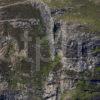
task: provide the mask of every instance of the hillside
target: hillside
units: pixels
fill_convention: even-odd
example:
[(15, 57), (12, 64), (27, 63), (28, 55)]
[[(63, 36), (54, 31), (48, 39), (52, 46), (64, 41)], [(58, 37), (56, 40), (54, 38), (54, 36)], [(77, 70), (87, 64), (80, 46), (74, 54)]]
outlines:
[(100, 0), (0, 0), (0, 100), (100, 100), (100, 59), (99, 61), (100, 55)]

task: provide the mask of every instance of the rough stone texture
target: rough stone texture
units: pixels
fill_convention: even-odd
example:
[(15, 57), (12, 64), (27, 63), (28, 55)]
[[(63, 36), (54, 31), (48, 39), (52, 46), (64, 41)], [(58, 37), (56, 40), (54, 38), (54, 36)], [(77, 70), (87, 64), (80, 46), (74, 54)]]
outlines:
[[(59, 34), (60, 32), (61, 36), (62, 37), (60, 37), (62, 41), (61, 40), (61, 45), (60, 47), (58, 43), (57, 46), (63, 54), (62, 53), (63, 57), (62, 58), (62, 62), (66, 68), (78, 71), (81, 71), (85, 69), (89, 69), (90, 67), (90, 65), (92, 69), (95, 65), (96, 59), (98, 55), (99, 57), (99, 52), (96, 56), (95, 53), (96, 52), (92, 50), (97, 47), (98, 47), (97, 41), (98, 43), (99, 41), (99, 32), (93, 32), (95, 33), (85, 31), (86, 30), (90, 29), (84, 25), (83, 25), (76, 23), (68, 23), (62, 22), (61, 25), (61, 30), (57, 33)], [(84, 31), (82, 31), (83, 29)]]
[[(42, 92), (41, 89), (39, 91), (38, 87), (39, 89), (37, 82), (35, 85), (34, 81), (34, 77), (37, 78), (37, 77), (34, 72), (36, 69), (36, 57), (35, 59), (36, 53), (36, 38), (41, 38), (48, 37), (50, 38), (47, 38), (49, 42), (48, 47), (51, 47), (49, 46), (50, 44), (52, 48), (53, 47), (54, 43), (52, 31), (53, 25), (53, 21), (50, 15), (50, 13), (49, 9), (44, 3), (34, 2), (30, 1), (32, 2), (24, 1), (26, 2), (17, 2), (10, 4), (9, 3), (4, 5), (0, 7), (0, 75), (2, 75), (2, 80), (5, 80), (0, 82), (0, 90), (1, 94), (0, 98), (6, 100), (10, 99), (11, 100), (40, 100), (41, 94), (35, 92), (37, 91)], [(51, 53), (51, 56), (54, 60), (54, 48), (53, 48), (50, 49)], [(23, 42), (25, 37), (25, 39), (29, 38), (27, 36), (31, 37), (28, 39), (29, 45), (28, 44), (29, 47), (27, 51), (27, 39), (26, 42)], [(27, 61), (31, 59), (33, 59), (33, 65), (31, 66), (32, 61)], [(45, 52), (48, 53), (50, 52), (46, 49)], [(17, 95), (16, 91), (20, 91), (19, 92)], [(43, 53), (43, 55), (49, 55), (44, 53)], [(44, 50), (42, 47), (43, 51), (40, 52), (43, 52)], [(40, 78), (42, 77), (40, 76), (39, 76)], [(27, 53), (28, 51), (28, 55)], [(22, 79), (22, 83), (21, 81)]]
[[(78, 74), (78, 73), (82, 71), (87, 70), (93, 71), (95, 67), (100, 64), (99, 63), (100, 51), (95, 51), (100, 45), (100, 43), (99, 32), (90, 32), (89, 30), (89, 26), (85, 24), (75, 23), (69, 22), (69, 23), (61, 21), (63, 20), (58, 21), (52, 18), (51, 15), (58, 16), (70, 9), (71, 8), (61, 9), (54, 9), (50, 11), (49, 7), (45, 4), (42, 2), (36, 2), (30, 1), (20, 0), (3, 1), (1, 0), (0, 9), (0, 100), (9, 100), (7, 99), (16, 100), (42, 100), (41, 97), (45, 100), (59, 100), (61, 99), (61, 95), (64, 91), (68, 91), (74, 89), (76, 86), (77, 81), (81, 78)], [(49, 42), (49, 50), (47, 48), (43, 47), (41, 51), (43, 55), (48, 57), (49, 55), (48, 50), (49, 52), (50, 50), (50, 55), (54, 61), (55, 55), (59, 55), (61, 59), (60, 63), (62, 64), (61, 68), (56, 70), (50, 71), (49, 75), (45, 78), (43, 75), (39, 76), (41, 74), (34, 73), (34, 70), (36, 66), (36, 57), (35, 59), (36, 53), (36, 38), (42, 38), (47, 37), (47, 38)], [(29, 49), (27, 50), (27, 42), (23, 43), (23, 37), (27, 38), (27, 34), (31, 37), (28, 39), (29, 45)], [(44, 78), (44, 82), (42, 84), (41, 79)], [(29, 50), (28, 57), (27, 56), (27, 51)], [(29, 61), (33, 58), (33, 62)], [(42, 67), (46, 65), (44, 63)], [(54, 66), (58, 68), (58, 65)], [(39, 85), (43, 84), (42, 87)], [(39, 81), (37, 85), (37, 80)], [(29, 56), (30, 59), (28, 59)], [(46, 67), (48, 67), (47, 64)]]
[[(76, 86), (77, 80), (79, 80), (81, 76), (78, 75), (78, 73), (84, 71), (84, 70), (88, 70), (93, 71), (96, 66), (97, 61), (99, 64), (99, 52), (96, 52), (94, 51), (96, 47), (99, 47), (99, 40), (100, 42), (99, 35), (100, 33), (98, 32), (93, 32), (93, 33), (88, 31), (89, 29), (90, 28), (86, 25), (84, 25), (77, 23), (68, 23), (61, 21), (55, 23), (56, 31), (54, 31), (55, 37), (55, 48), (57, 53), (61, 58), (61, 62), (63, 66), (60, 70), (55, 73), (57, 74), (51, 73), (49, 77), (48, 76), (49, 86), (46, 82), (46, 90), (47, 90), (45, 94), (51, 100), (61, 100), (56, 98), (58, 97), (57, 96), (60, 98), (62, 98), (61, 97), (60, 93), (64, 94), (63, 93), (64, 91), (68, 91), (74, 89)], [(57, 92), (57, 89), (58, 87), (60, 92), (59, 92)], [(53, 92), (49, 92), (49, 95), (48, 92), (50, 90)], [(55, 76), (57, 79), (57, 80), (54, 78)], [(58, 27), (58, 23), (59, 23), (59, 27)], [(57, 99), (53, 99), (54, 98), (55, 98)], [(57, 30), (57, 26), (58, 28)]]

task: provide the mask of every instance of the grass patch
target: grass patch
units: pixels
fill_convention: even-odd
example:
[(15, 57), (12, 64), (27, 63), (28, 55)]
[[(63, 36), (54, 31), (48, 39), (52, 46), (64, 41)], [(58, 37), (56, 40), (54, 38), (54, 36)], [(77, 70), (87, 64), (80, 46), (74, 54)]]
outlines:
[(77, 22), (83, 24), (84, 24), (84, 23), (89, 25), (90, 27), (90, 31), (100, 31), (100, 15), (99, 11), (100, 7), (100, 3), (96, 4), (95, 4), (94, 0), (91, 1), (87, 0), (54, 0), (56, 1), (52, 0), (50, 2), (47, 0), (42, 0), (45, 2), (52, 8), (59, 8), (57, 9), (62, 8), (70, 7), (73, 9), (69, 10), (68, 10), (63, 14), (59, 16), (57, 16), (57, 19), (60, 20), (60, 19), (68, 22)]
[(8, 5), (11, 4), (19, 2), (22, 2), (26, 0), (0, 0), (0, 6)]
[(97, 66), (95, 69), (95, 71), (99, 71), (100, 73), (100, 66)]
[(47, 0), (43, 0), (44, 2), (48, 4), (52, 9), (52, 7), (55, 8), (61, 8), (65, 6), (66, 6), (66, 4), (70, 3), (71, 0), (49, 0), (51, 1)]
[(100, 52), (100, 47), (96, 47), (94, 50), (94, 52)]
[(83, 90), (97, 90), (98, 89), (99, 91), (100, 86), (95, 84), (90, 84), (90, 83), (83, 80), (79, 80), (81, 81), (78, 81), (78, 83), (75, 89), (71, 90), (68, 91), (63, 93), (62, 96), (61, 100), (67, 100), (67, 98), (71, 99), (72, 100), (92, 100), (92, 99), (97, 97), (98, 95), (99, 97), (99, 92), (85, 91)]

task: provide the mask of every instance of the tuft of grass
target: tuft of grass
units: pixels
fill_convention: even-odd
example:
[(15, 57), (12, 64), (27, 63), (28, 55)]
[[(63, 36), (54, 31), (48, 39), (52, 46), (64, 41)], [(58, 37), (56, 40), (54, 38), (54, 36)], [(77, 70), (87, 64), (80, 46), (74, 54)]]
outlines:
[(96, 47), (94, 51), (95, 52), (100, 52), (100, 47)]
[(99, 71), (100, 73), (100, 66), (99, 66), (95, 68), (95, 71)]

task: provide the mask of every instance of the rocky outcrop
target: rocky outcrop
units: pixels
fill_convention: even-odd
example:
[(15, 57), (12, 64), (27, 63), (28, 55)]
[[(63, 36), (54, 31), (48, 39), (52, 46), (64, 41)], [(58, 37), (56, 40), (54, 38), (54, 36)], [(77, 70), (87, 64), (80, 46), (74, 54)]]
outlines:
[(32, 4), (33, 9), (34, 7), (40, 10), (41, 15), (43, 19), (43, 22), (45, 23), (46, 31), (47, 35), (48, 34), (46, 38), (49, 39), (49, 43), (50, 47), (51, 51), (50, 49), (52, 59), (54, 59), (55, 52), (54, 43), (54, 39), (53, 32), (54, 22), (52, 17), (51, 16), (51, 12), (49, 8), (45, 3), (41, 2), (42, 3), (38, 2), (31, 2)]
[[(99, 52), (97, 52), (96, 53), (95, 48), (98, 48), (98, 44), (99, 38), (98, 39), (99, 33), (95, 32), (89, 32), (89, 26), (80, 24), (78, 23), (69, 23), (61, 21), (60, 22), (56, 22), (55, 25), (56, 31), (54, 31), (55, 39), (55, 46), (56, 52), (61, 58), (62, 67), (60, 70), (56, 70), (56, 74), (55, 74), (52, 72), (48, 78), (48, 82), (46, 84), (46, 88), (45, 95), (46, 100), (60, 100), (61, 98), (61, 93), (62, 95), (64, 91), (68, 91), (74, 89), (75, 89), (77, 82), (81, 77), (78, 73), (82, 72), (86, 70), (88, 70), (93, 71), (96, 66), (97, 61), (99, 54)], [(54, 77), (56, 77), (57, 80), (56, 81)], [(60, 92), (57, 92), (58, 91)]]
[[(50, 14), (49, 8), (43, 3), (32, 1), (27, 1), (23, 2), (20, 2), (8, 5), (2, 6), (1, 5), (0, 12), (0, 75), (4, 76), (3, 77), (4, 82), (0, 82), (0, 86), (1, 86), (0, 90), (1, 94), (0, 98), (6, 99), (5, 98), (14, 100), (13, 99), (15, 98), (19, 100), (23, 99), (24, 100), (39, 100), (37, 99), (41, 98), (43, 89), (41, 91), (41, 88), (42, 86), (39, 87), (39, 78), (44, 77), (37, 74), (39, 72), (35, 72), (36, 68), (36, 44), (37, 38), (42, 39), (42, 41), (44, 37), (47, 37), (43, 40), (47, 40), (49, 41), (49, 44), (45, 44), (49, 47), (45, 50), (42, 46), (41, 52), (44, 52), (43, 55), (49, 55), (49, 48), (50, 50), (50, 54), (52, 58), (53, 61), (54, 57), (54, 41), (52, 29), (53, 29), (53, 21)], [(17, 95), (16, 91), (20, 91), (19, 92)], [(37, 77), (38, 75), (38, 81), (37, 81)], [(35, 79), (37, 82), (37, 83), (35, 83)], [(7, 82), (7, 85), (3, 85), (6, 84)], [(36, 92), (39, 91), (40, 93)], [(45, 43), (44, 42), (44, 41), (41, 42)], [(43, 82), (41, 81), (40, 81), (41, 83)], [(37, 76), (35, 77), (36, 74)], [(6, 91), (5, 93), (3, 92)]]
[[(90, 29), (85, 26), (87, 25), (83, 25), (76, 23), (69, 23), (63, 22), (65, 23), (62, 23), (60, 32), (61, 36), (62, 39), (59, 39), (63, 41), (61, 41), (61, 45), (60, 47), (58, 43), (57, 45), (62, 53), (63, 53), (62, 62), (66, 68), (77, 71), (81, 71), (86, 69), (90, 69), (94, 67), (95, 65), (95, 57), (97, 57), (92, 54), (96, 52), (92, 49), (96, 47), (99, 46), (95, 43), (100, 40), (98, 39), (99, 33), (86, 32), (85, 30)], [(82, 31), (83, 30), (85, 31)]]
[[(17, 4), (15, 0), (15, 4), (11, 3), (10, 5), (6, 5), (6, 4), (0, 7), (0, 99), (8, 100), (6, 99), (16, 100), (60, 100), (62, 95), (64, 91), (68, 91), (73, 89), (76, 87), (77, 81), (81, 79), (81, 77), (79, 73), (85, 71), (85, 70), (94, 71), (94, 69), (99, 63), (100, 50), (98, 50), (99, 46), (100, 39), (99, 38), (99, 32), (90, 32), (89, 30), (89, 26), (85, 24), (76, 23), (70, 22), (65, 22), (61, 20), (59, 21), (55, 20), (51, 17), (53, 17), (61, 15), (70, 10), (74, 8), (55, 9), (51, 10), (50, 9), (47, 5), (42, 2), (30, 1), (21, 2), (17, 2)], [(48, 57), (53, 58), (52, 59), (48, 65), (46, 61), (46, 63), (42, 61), (41, 62), (39, 58), (36, 58), (38, 50), (41, 52), (43, 57)], [(36, 61), (37, 59), (42, 63), (40, 67), (40, 71), (36, 73)], [(59, 64), (55, 65), (56, 64), (51, 64), (55, 59), (57, 55), (60, 59)], [(37, 38), (43, 41), (42, 48), (37, 50), (37, 49), (41, 45), (37, 44)], [(49, 68), (44, 69), (45, 65), (47, 67), (53, 67), (55, 68), (49, 71), (48, 70)], [(45, 72), (46, 74), (48, 76), (45, 76)]]

